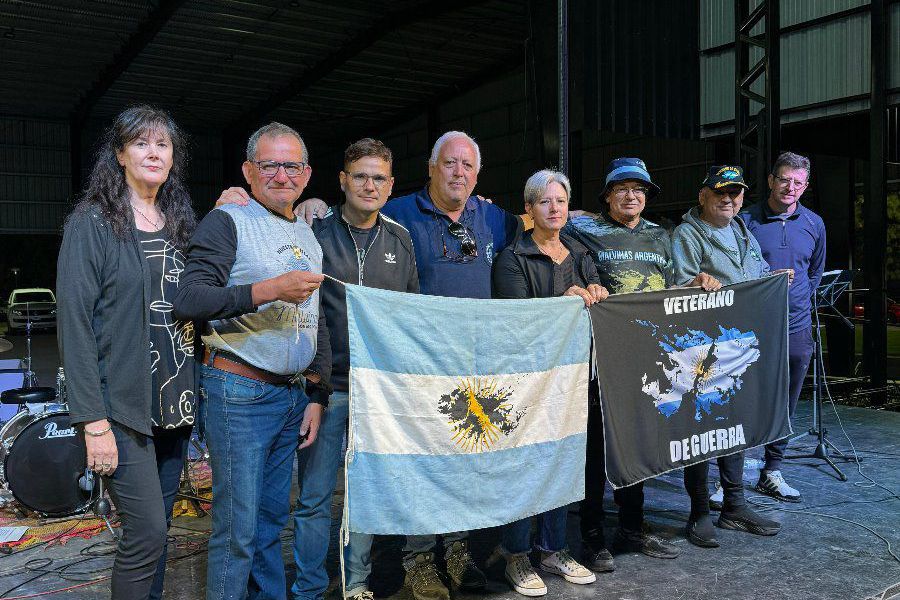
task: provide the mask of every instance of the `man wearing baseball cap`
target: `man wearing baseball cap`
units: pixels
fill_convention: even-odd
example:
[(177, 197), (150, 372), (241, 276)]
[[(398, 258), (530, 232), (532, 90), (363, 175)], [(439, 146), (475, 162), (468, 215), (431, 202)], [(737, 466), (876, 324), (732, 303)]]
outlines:
[[(647, 200), (656, 196), (660, 190), (652, 181), (644, 161), (637, 158), (617, 158), (607, 166), (600, 214), (579, 216), (571, 220), (564, 231), (588, 247), (598, 268), (602, 284), (612, 293), (621, 293), (658, 290), (674, 285), (669, 231), (641, 217)], [(585, 565), (598, 572), (613, 571), (613, 558), (605, 546), (603, 532), (603, 498), (606, 484), (602, 419), (596, 381), (592, 381), (590, 389), (586, 470), (586, 496), (580, 507), (581, 525)], [(642, 553), (655, 558), (676, 558), (680, 552), (670, 541), (643, 531), (643, 482), (614, 491), (614, 499), (619, 508), (619, 525), (613, 544), (613, 549)], [(722, 287), (715, 278), (700, 272), (688, 285), (713, 290)], [(704, 491), (690, 501), (708, 512), (708, 492)]]
[[(763, 257), (759, 244), (742, 219), (737, 217), (742, 207), (744, 194), (747, 188), (741, 167), (725, 165), (710, 168), (698, 194), (699, 206), (692, 207), (683, 217), (683, 221), (675, 230), (672, 237), (675, 283), (687, 284), (701, 271), (709, 273), (726, 285), (757, 279), (768, 274), (771, 269)], [(722, 510), (718, 522), (719, 527), (767, 536), (776, 535), (780, 529), (780, 524), (757, 513), (747, 506), (743, 489), (743, 452), (717, 458), (722, 490)], [(688, 526), (688, 535), (692, 542), (702, 546), (717, 546), (708, 511), (696, 511), (692, 510)], [(694, 489), (692, 496), (707, 492), (709, 461), (685, 467), (685, 486)]]

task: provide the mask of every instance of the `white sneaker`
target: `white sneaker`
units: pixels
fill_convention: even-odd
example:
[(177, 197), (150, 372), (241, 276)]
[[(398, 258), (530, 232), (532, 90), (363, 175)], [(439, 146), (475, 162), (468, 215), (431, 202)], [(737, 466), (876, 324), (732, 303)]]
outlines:
[(506, 554), (506, 562), (505, 577), (516, 592), (529, 597), (543, 596), (547, 594), (547, 588), (544, 582), (534, 569), (527, 554)]
[(345, 597), (345, 600), (374, 600), (374, 594), (369, 590), (365, 589), (349, 596)]
[(780, 470), (775, 470), (771, 471), (761, 471), (759, 480), (756, 486), (756, 490), (762, 493), (783, 501), (792, 502), (801, 502), (802, 498), (798, 490), (794, 489), (785, 482)]
[(716, 482), (716, 491), (710, 496), (709, 501), (709, 505), (711, 510), (715, 510), (719, 511), (722, 510), (724, 499), (724, 494), (723, 489), (720, 482)]
[(562, 576), (566, 581), (577, 584), (588, 584), (596, 581), (596, 575), (590, 570), (579, 563), (571, 556), (567, 550), (560, 551), (551, 553), (547, 552), (541, 552), (542, 558), (540, 562), (540, 567), (542, 571)]

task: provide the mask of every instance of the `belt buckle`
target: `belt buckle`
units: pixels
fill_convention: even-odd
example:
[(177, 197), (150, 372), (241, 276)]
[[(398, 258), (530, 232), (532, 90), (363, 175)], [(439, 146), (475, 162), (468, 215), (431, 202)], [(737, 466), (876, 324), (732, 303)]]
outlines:
[(298, 372), (291, 377), (288, 382), (291, 385), (295, 385), (299, 384), (303, 387), (305, 387), (305, 383), (306, 379), (304, 375), (300, 372)]

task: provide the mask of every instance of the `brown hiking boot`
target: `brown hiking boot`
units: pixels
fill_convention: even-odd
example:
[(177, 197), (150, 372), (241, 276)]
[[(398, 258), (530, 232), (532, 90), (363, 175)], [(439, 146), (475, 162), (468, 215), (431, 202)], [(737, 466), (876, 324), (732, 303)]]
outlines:
[(429, 552), (416, 555), (414, 563), (406, 567), (407, 571), (404, 585), (410, 588), (415, 600), (450, 600), (449, 591), (440, 578), (434, 563), (434, 553)]

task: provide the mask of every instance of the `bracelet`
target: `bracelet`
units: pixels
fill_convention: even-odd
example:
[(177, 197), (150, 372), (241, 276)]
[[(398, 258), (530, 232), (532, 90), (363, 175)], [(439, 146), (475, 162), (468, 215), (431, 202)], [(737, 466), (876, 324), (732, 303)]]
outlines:
[(100, 431), (94, 432), (88, 431), (85, 427), (84, 432), (85, 434), (92, 437), (100, 437), (111, 431), (111, 424), (107, 428)]

